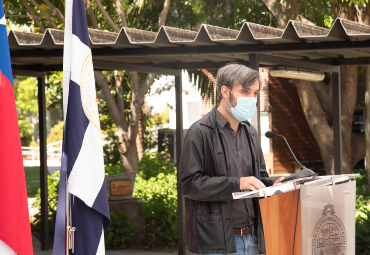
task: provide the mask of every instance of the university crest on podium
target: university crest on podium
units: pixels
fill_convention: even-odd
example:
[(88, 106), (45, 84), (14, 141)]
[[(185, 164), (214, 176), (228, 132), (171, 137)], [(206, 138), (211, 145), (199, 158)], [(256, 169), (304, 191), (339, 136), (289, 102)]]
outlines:
[(344, 226), (342, 222), (335, 214), (334, 205), (329, 204), (324, 207), (322, 214), (322, 218), (317, 223), (313, 233), (312, 245), (313, 245), (312, 249), (313, 255), (346, 255), (346, 249), (347, 241), (346, 232)]

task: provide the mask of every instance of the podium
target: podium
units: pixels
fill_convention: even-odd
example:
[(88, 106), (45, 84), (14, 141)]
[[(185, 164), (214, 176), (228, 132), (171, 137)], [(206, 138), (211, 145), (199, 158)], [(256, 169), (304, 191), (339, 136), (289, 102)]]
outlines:
[(351, 174), (348, 175), (319, 176), (313, 179), (308, 178), (304, 178), (288, 182), (263, 189), (257, 191), (233, 193), (234, 199), (261, 197), (259, 201), (263, 225), (266, 249), (266, 255), (336, 255), (355, 254), (355, 217), (356, 183), (353, 179), (360, 174)]

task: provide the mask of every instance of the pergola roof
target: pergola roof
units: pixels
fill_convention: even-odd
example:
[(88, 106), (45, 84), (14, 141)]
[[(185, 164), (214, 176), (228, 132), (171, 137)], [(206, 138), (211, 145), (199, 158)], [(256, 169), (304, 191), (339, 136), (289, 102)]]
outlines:
[[(122, 28), (119, 33), (89, 29), (90, 44), (93, 52), (94, 66), (98, 69), (125, 69), (125, 64), (181, 69), (204, 68), (217, 67), (229, 61), (249, 62), (249, 53), (259, 53), (270, 56), (339, 65), (348, 64), (366, 64), (370, 59), (370, 26), (364, 25), (343, 19), (337, 18), (330, 29), (323, 28), (295, 21), (290, 21), (284, 30), (246, 22), (239, 31), (210, 25), (202, 25), (198, 32), (163, 26), (159, 29), (159, 33), (128, 28)], [(64, 32), (61, 30), (47, 29), (44, 34), (16, 31), (11, 31), (8, 36), (13, 68), (44, 71), (53, 70), (61, 70), (62, 64)], [(275, 65), (267, 61), (261, 60), (261, 65)]]

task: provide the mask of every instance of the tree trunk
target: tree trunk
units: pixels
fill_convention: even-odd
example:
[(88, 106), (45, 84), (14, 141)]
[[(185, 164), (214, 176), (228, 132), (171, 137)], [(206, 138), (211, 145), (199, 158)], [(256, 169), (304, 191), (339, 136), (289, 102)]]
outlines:
[[(314, 87), (314, 82), (307, 81), (301, 80), (291, 80), (291, 83), (296, 86), (298, 93), (302, 106), (303, 111), (306, 118), (311, 131), (318, 145), (326, 172), (326, 174), (334, 174), (334, 161), (333, 154), (334, 156), (333, 139), (333, 129), (329, 124), (327, 120), (327, 116), (323, 109), (321, 105), (320, 100)], [(324, 86), (326, 85), (322, 82), (319, 82), (319, 85)]]
[(122, 144), (121, 145), (119, 141), (119, 145), (120, 157), (123, 164), (123, 168), (125, 172), (133, 172), (137, 173), (139, 172), (138, 165), (138, 160), (139, 162), (138, 155), (136, 146), (136, 142), (129, 143), (129, 145), (125, 148), (129, 148), (127, 150), (123, 151), (120, 149)]
[(92, 8), (91, 1), (89, 0), (87, 0), (86, 3), (90, 19), (92, 23), (94, 29), (98, 29), (99, 28), (98, 25), (97, 20), (95, 16)]
[(143, 113), (141, 108), (139, 116), (138, 129), (138, 133), (136, 141), (137, 151), (139, 161), (140, 160), (142, 159), (144, 152), (145, 149), (144, 144), (143, 119)]
[[(332, 92), (331, 85), (327, 85), (323, 82), (314, 82), (299, 80), (291, 80), (291, 83), (295, 85), (297, 89), (302, 105), (303, 111), (314, 137), (319, 147), (326, 173), (329, 174), (334, 174), (334, 147), (333, 143), (332, 110), (331, 106), (332, 102)], [(355, 107), (357, 92), (357, 66), (341, 66), (341, 86), (342, 116), (341, 120), (342, 136), (342, 170), (344, 174), (349, 174), (357, 162), (365, 156), (365, 146), (364, 135), (352, 134), (352, 124)]]

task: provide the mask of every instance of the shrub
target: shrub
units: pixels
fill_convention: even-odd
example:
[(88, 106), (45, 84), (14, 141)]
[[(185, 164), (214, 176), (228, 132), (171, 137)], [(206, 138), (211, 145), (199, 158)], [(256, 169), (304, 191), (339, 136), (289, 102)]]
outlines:
[(105, 176), (107, 177), (115, 174), (122, 173), (123, 171), (122, 165), (120, 164), (115, 164), (109, 163), (104, 166), (105, 168)]
[(145, 241), (152, 246), (173, 246), (177, 244), (178, 235), (177, 230), (177, 185), (176, 168), (171, 164), (166, 165), (159, 153), (145, 153), (139, 164), (139, 173), (136, 177), (134, 192), (134, 197), (141, 198), (145, 203), (141, 208), (140, 214), (146, 218), (146, 237)]
[(360, 255), (366, 254), (370, 254), (370, 195), (370, 191), (368, 186), (366, 182), (366, 170), (361, 170), (357, 171), (362, 175), (356, 179), (356, 224), (356, 254)]
[(141, 176), (137, 176), (136, 179), (134, 192), (134, 196), (142, 199), (145, 203), (141, 208), (140, 214), (145, 217), (146, 223), (146, 237), (145, 241), (151, 245), (158, 246), (174, 246), (177, 242), (177, 179), (175, 174), (171, 174), (165, 175), (161, 173), (156, 177), (152, 177), (148, 180), (143, 179)]
[(119, 216), (112, 212), (110, 214), (111, 224), (109, 228), (105, 232), (105, 246), (107, 249), (114, 248), (126, 248), (127, 244), (131, 243), (134, 232), (138, 230), (137, 226), (133, 222), (125, 221), (125, 220), (128, 216), (128, 214), (122, 211), (119, 211)]
[(58, 123), (53, 126), (50, 130), (50, 133), (47, 138), (47, 144), (50, 144), (58, 141), (63, 140), (63, 133), (64, 125), (64, 121), (59, 121)]
[(148, 180), (152, 177), (156, 177), (159, 173), (163, 173), (165, 175), (171, 174), (175, 174), (176, 170), (175, 166), (172, 164), (166, 164), (162, 159), (160, 154), (156, 152), (152, 153), (144, 153), (143, 158), (139, 161), (138, 165), (139, 171), (138, 176), (142, 177), (144, 180)]
[[(48, 182), (48, 218), (49, 232), (49, 236), (52, 240), (54, 239), (55, 225), (57, 208), (58, 198), (59, 183), (60, 175), (59, 171), (56, 171), (53, 175), (49, 176), (47, 176)], [(35, 218), (31, 225), (32, 229), (32, 231), (37, 233), (41, 236), (41, 199), (40, 194), (41, 192), (39, 188), (36, 197), (36, 199), (33, 205), (36, 206), (39, 211), (40, 212), (35, 215)]]

